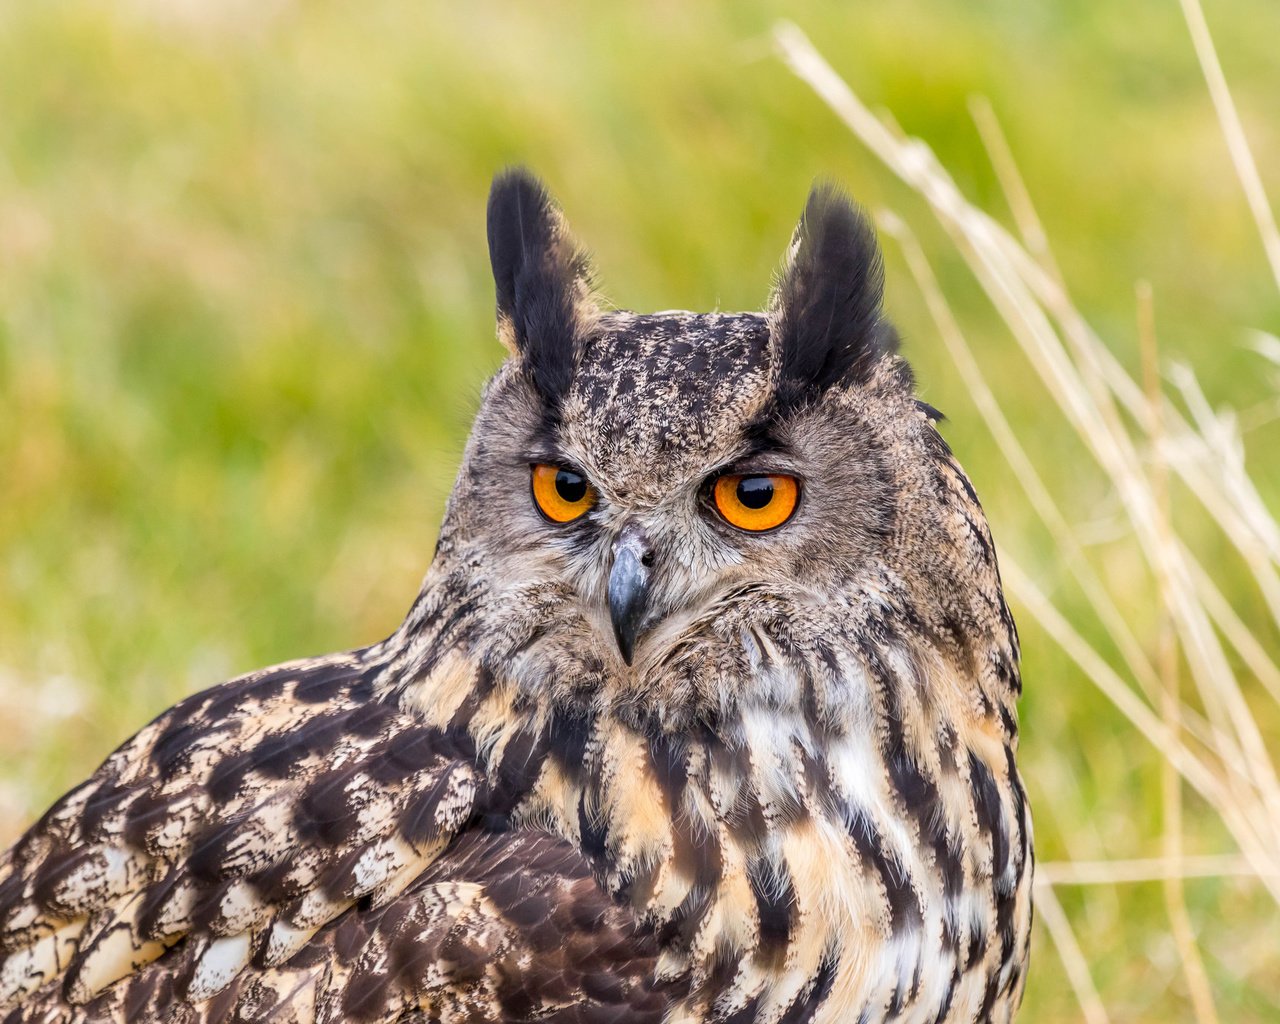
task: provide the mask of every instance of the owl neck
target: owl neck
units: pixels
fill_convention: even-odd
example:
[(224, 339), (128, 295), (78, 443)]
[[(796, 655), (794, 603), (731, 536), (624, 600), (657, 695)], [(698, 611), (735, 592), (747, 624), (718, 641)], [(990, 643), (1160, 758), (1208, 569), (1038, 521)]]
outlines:
[[(394, 686), (437, 727), (467, 733), (492, 783), (491, 821), (551, 831), (581, 847), (614, 897), (630, 903), (662, 942), (661, 974), (692, 993), (672, 1019), (711, 1019), (751, 1006), (763, 1014), (833, 1007), (854, 1012), (899, 998), (937, 1014), (948, 999), (977, 1010), (987, 998), (1012, 999), (1018, 980), (1013, 970), (1029, 930), (1030, 834), (1022, 791), (1014, 766), (1016, 657), (1013, 637), (935, 628), (897, 599), (889, 582), (825, 610), (779, 607), (707, 642), (702, 660), (678, 659), (647, 680), (610, 676), (584, 637), (550, 651), (514, 608), (476, 585), (474, 567), (443, 576), (424, 590), (398, 647)], [(543, 594), (542, 621), (574, 630), (551, 597)]]

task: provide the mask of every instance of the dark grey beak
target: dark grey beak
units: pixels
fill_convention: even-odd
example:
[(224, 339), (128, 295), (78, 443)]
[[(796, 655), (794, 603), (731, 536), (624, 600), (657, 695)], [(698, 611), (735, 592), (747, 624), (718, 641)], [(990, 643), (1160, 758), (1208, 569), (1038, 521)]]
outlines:
[(655, 557), (652, 547), (645, 533), (633, 524), (624, 528), (614, 545), (614, 562), (608, 582), (608, 596), (611, 620), (617, 645), (625, 663), (632, 664), (635, 643), (644, 626), (649, 606), (650, 570)]

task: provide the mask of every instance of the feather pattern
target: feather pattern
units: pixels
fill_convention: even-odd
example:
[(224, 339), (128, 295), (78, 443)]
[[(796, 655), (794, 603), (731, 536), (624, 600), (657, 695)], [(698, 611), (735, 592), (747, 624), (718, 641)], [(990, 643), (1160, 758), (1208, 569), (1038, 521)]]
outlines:
[[(768, 1024), (1009, 1021), (1024, 983), (1031, 915), (1032, 823), (1016, 764), (1019, 649), (982, 508), (900, 358), (879, 339), (879, 268), (869, 231), (833, 192), (814, 198), (770, 314), (613, 314), (578, 310), (581, 259), (544, 192), (519, 175), (499, 180), (490, 212), (500, 314), (515, 333), (515, 355), (488, 386), (426, 580), (402, 627), (379, 645), (256, 672), (184, 699), (121, 746), (86, 783), (60, 799), (0, 861), (0, 1022), (493, 1022)], [(757, 537), (736, 533), (707, 504), (708, 483), (724, 473), (789, 474), (804, 482), (799, 508), (783, 528)], [(643, 629), (633, 660), (622, 658), (610, 631), (608, 579), (619, 537), (639, 531), (652, 547)], [(552, 526), (531, 506), (529, 462), (568, 464), (593, 485), (596, 504), (576, 523)]]

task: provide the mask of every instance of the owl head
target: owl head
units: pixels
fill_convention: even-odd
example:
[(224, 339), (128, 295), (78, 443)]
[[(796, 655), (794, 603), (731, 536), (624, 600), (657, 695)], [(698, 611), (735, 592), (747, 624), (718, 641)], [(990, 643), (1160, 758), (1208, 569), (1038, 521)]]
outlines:
[[(834, 187), (812, 190), (763, 313), (637, 313), (608, 309), (593, 293), (589, 264), (547, 191), (527, 172), (513, 169), (495, 179), (488, 206), (488, 239), (496, 287), (498, 336), (511, 355), (486, 388), (442, 529), (439, 551), (417, 614), (467, 634), (477, 659), (541, 697), (564, 702), (605, 702), (672, 723), (722, 715), (734, 701), (795, 699), (797, 673), (844, 672), (861, 645), (901, 633), (956, 662), (982, 657), (1006, 618), (990, 538), (972, 490), (935, 428), (936, 412), (915, 398), (913, 378), (881, 309), (883, 271), (875, 235), (865, 217)], [(1009, 640), (1000, 672), (1014, 672)]]

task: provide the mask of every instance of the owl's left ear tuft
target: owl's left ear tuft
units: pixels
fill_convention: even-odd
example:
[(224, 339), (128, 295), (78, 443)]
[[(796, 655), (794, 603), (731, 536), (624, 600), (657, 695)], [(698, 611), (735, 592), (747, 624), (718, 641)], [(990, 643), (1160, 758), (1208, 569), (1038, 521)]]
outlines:
[(500, 172), (492, 182), (487, 213), (487, 233), (497, 301), (498, 334), (504, 345), (519, 359), (544, 397), (554, 406), (565, 393), (572, 379), (578, 346), (599, 311), (591, 295), (589, 260), (573, 239), (561, 211), (543, 185), (525, 168), (517, 167)]
[(883, 267), (875, 232), (867, 217), (836, 186), (823, 183), (812, 189), (769, 305), (780, 403), (801, 404), (837, 385), (868, 381), (879, 359), (897, 349), (897, 336), (889, 324), (882, 319)]

